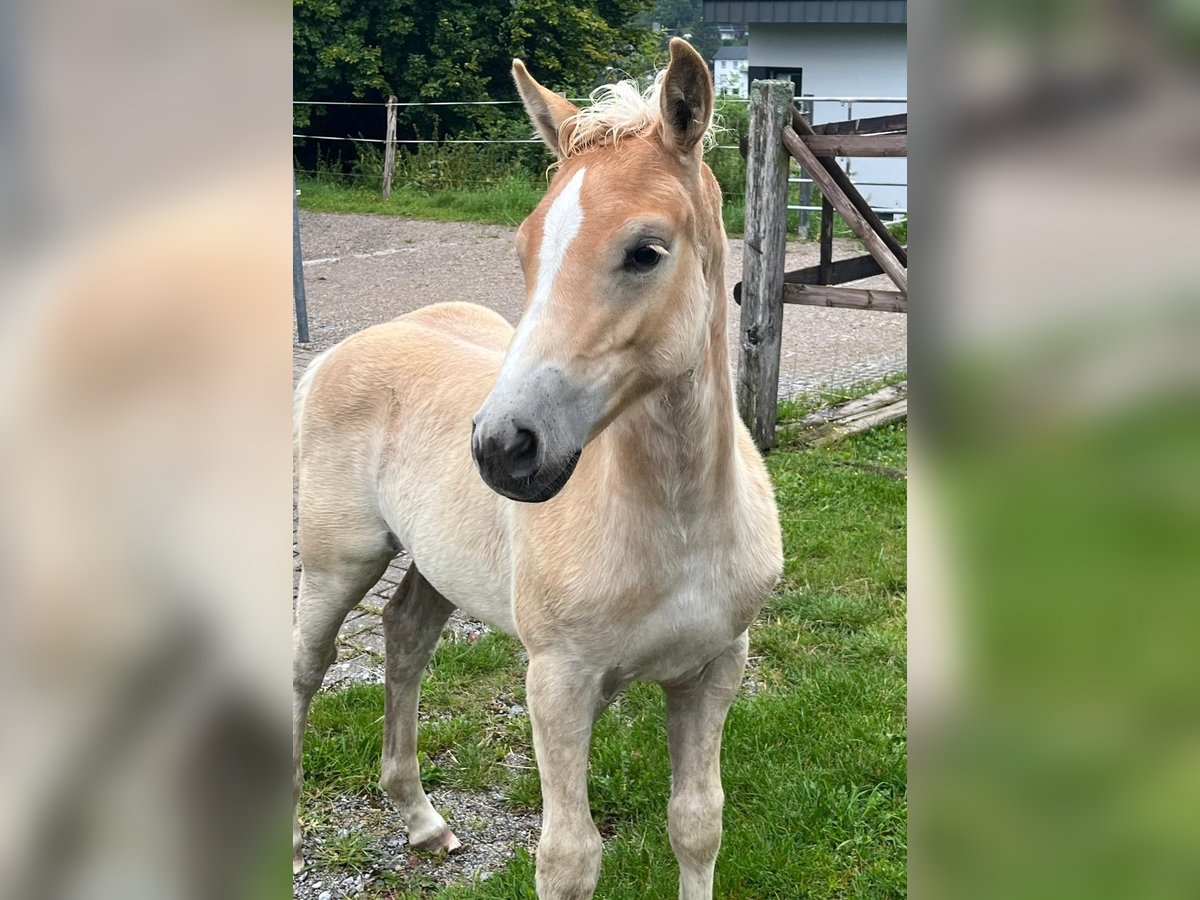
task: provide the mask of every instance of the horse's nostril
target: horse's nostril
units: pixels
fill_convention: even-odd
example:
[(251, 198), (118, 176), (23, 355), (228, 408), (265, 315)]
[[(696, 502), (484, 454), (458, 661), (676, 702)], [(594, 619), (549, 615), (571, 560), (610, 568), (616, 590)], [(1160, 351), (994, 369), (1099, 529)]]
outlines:
[(536, 436), (532, 431), (522, 428), (516, 428), (505, 444), (504, 451), (510, 475), (517, 478), (527, 477), (536, 471), (536, 462), (538, 450), (538, 441)]

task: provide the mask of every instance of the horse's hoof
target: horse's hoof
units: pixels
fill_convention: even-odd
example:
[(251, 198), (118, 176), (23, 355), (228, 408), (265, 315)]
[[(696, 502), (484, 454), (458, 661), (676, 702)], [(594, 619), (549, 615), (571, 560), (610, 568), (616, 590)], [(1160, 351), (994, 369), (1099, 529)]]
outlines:
[(305, 865), (302, 851), (298, 850), (294, 852), (293, 861), (293, 875), (297, 875), (304, 869)]
[(433, 837), (411, 845), (416, 849), (426, 852), (445, 855), (449, 854), (462, 847), (461, 842), (448, 827), (447, 829)]

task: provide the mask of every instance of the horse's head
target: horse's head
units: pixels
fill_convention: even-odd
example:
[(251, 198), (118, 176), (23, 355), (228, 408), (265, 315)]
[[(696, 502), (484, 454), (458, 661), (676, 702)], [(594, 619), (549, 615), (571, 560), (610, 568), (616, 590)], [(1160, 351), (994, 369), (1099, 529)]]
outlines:
[(472, 453), (484, 481), (498, 493), (516, 500), (538, 502), (553, 498), (569, 480), (584, 446), (633, 402), (697, 367), (704, 352), (712, 300), (708, 284), (724, 249), (719, 187), (702, 161), (702, 140), (711, 125), (714, 93), (706, 63), (686, 41), (673, 39), (669, 66), (646, 97), (628, 82), (600, 89), (595, 105), (581, 109), (535, 82), (518, 59), (512, 70), (525, 107), (542, 138), (559, 158), (558, 170), (544, 199), (518, 230), (516, 243), (527, 286), (526, 307), (492, 392), (474, 417)]

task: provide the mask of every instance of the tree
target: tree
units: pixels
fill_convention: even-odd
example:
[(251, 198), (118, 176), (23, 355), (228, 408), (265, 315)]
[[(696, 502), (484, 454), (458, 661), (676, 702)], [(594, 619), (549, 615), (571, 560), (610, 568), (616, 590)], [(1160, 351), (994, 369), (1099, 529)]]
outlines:
[(684, 35), (710, 65), (717, 51), (722, 45), (722, 39), (716, 25), (710, 22), (697, 20), (685, 29)]
[[(648, 34), (633, 21), (649, 0), (591, 0), (567, 4), (555, 0), (294, 0), (294, 89), (297, 100), (383, 100), (392, 92), (402, 100), (457, 100), (516, 99), (510, 73), (512, 57), (521, 57), (545, 85), (577, 94), (602, 82), (607, 66), (619, 66), (647, 50)], [(502, 106), (405, 108), (403, 118), (409, 129), (426, 134), (490, 130), (509, 118)], [(295, 125), (306, 129), (315, 119), (339, 115), (344, 123), (357, 113), (296, 106)], [(383, 119), (376, 109), (372, 121)]]
[(698, 51), (706, 61), (710, 61), (723, 43), (715, 23), (703, 21), (703, 0), (657, 0), (650, 9), (638, 17), (638, 21), (647, 26), (657, 22), (664, 30), (661, 39), (664, 47), (671, 36), (684, 36)]

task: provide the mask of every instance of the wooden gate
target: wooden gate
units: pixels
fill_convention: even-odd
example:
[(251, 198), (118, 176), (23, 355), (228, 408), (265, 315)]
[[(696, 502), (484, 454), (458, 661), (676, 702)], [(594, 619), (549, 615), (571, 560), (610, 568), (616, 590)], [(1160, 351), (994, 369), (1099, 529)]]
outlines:
[[(792, 81), (767, 81), (752, 83), (747, 151), (747, 177), (743, 279), (734, 289), (734, 299), (742, 305), (737, 390), (738, 410), (762, 450), (774, 443), (781, 348), (781, 321), (785, 303), (907, 313), (907, 249), (889, 232), (837, 162), (837, 156), (907, 156), (907, 113), (812, 126), (794, 106)], [(790, 272), (784, 272), (787, 229), (788, 173), (793, 157), (821, 191), (822, 205), (819, 264)], [(836, 210), (869, 252), (865, 255), (836, 262), (832, 260), (833, 214)], [(836, 286), (883, 273), (888, 274), (896, 290), (865, 290)]]

